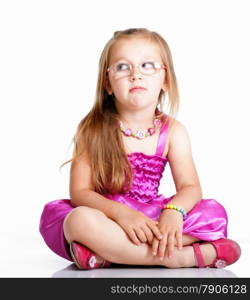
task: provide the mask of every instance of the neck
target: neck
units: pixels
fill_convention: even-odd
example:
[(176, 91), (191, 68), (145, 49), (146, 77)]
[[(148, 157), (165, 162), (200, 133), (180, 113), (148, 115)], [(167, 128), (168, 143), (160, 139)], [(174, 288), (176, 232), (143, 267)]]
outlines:
[(136, 112), (132, 112), (126, 111), (121, 114), (120, 115), (120, 119), (123, 123), (125, 127), (144, 129), (146, 129), (153, 126), (153, 121), (155, 118), (155, 109), (146, 111), (142, 112), (140, 111)]

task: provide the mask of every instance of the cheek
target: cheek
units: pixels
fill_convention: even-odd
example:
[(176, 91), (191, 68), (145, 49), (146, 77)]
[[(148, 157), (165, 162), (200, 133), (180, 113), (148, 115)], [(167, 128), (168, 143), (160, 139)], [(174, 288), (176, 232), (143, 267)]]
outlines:
[(115, 94), (119, 94), (126, 93), (126, 92), (128, 89), (128, 84), (125, 82), (121, 80), (119, 81), (114, 82), (116, 83), (112, 82), (111, 81), (111, 86), (113, 91)]
[(156, 81), (152, 81), (148, 86), (149, 86), (149, 91), (150, 89), (151, 93), (156, 94), (158, 94), (160, 91), (162, 87), (163, 83), (163, 81), (157, 80)]

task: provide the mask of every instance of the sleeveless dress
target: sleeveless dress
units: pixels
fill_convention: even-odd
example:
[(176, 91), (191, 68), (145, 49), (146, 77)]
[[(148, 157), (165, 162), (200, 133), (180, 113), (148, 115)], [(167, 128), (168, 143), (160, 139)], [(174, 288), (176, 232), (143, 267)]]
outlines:
[[(166, 121), (161, 127), (156, 151), (154, 155), (148, 155), (141, 152), (135, 152), (128, 154), (128, 158), (132, 166), (134, 178), (130, 191), (122, 194), (102, 194), (107, 198), (124, 204), (135, 210), (140, 211), (153, 220), (158, 220), (161, 212), (161, 208), (171, 200), (176, 195), (166, 198), (163, 194), (158, 195), (158, 189), (163, 172), (168, 161), (168, 157), (163, 157), (163, 153), (168, 136), (168, 124)], [(227, 214), (223, 206), (214, 199), (201, 199), (188, 213), (183, 225), (183, 234), (187, 234), (205, 241), (211, 241), (227, 237), (227, 227), (228, 221)], [(65, 238), (63, 230), (63, 223), (66, 215), (74, 209), (70, 199), (60, 199), (49, 202), (45, 205), (40, 220), (39, 230), (47, 246), (54, 252), (60, 256), (68, 260), (73, 261), (69, 251), (69, 245)]]

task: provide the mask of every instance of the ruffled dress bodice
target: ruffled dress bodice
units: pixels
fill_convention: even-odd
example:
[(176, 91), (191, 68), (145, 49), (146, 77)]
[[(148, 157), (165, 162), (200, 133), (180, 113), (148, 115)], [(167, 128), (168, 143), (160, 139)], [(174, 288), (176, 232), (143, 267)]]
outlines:
[(128, 155), (128, 158), (132, 166), (133, 170), (133, 175), (134, 177), (132, 186), (130, 190), (126, 193), (124, 195), (131, 197), (135, 199), (139, 202), (148, 203), (159, 196), (158, 194), (158, 190), (163, 173), (168, 159), (161, 156), (155, 155), (147, 155), (141, 152), (135, 152)]

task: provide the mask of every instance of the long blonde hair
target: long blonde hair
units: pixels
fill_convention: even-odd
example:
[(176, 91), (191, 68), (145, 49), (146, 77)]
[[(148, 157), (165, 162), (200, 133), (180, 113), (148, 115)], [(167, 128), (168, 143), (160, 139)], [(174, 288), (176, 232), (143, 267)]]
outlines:
[[(159, 46), (161, 56), (163, 63), (166, 67), (166, 78), (168, 87), (169, 109), (168, 115), (174, 119), (179, 107), (179, 96), (177, 84), (171, 53), (168, 44), (157, 32), (151, 31), (145, 28), (132, 28), (121, 31), (114, 32), (113, 36), (106, 44), (101, 54), (99, 61), (99, 71), (96, 90), (95, 103), (90, 111), (79, 123), (73, 139), (74, 146), (72, 158), (60, 166), (60, 168), (66, 164), (87, 155), (88, 157), (91, 169), (92, 181), (95, 191), (102, 194), (107, 193), (115, 194), (116, 193), (126, 192), (131, 186), (133, 179), (133, 171), (126, 154), (118, 123), (119, 117), (116, 108), (114, 95), (108, 95), (106, 88), (107, 78), (106, 71), (109, 65), (110, 53), (112, 46), (121, 39), (141, 37), (148, 38), (157, 45)], [(164, 117), (163, 109), (165, 97), (165, 93), (162, 89), (158, 99), (157, 108), (161, 113), (160, 117)]]

